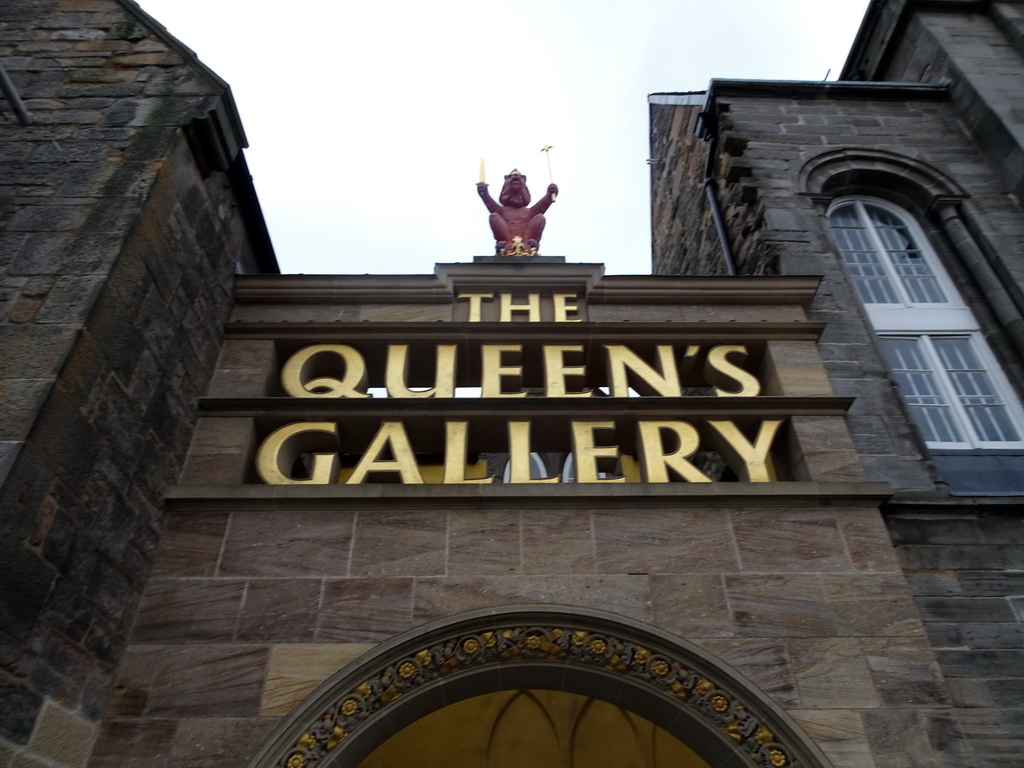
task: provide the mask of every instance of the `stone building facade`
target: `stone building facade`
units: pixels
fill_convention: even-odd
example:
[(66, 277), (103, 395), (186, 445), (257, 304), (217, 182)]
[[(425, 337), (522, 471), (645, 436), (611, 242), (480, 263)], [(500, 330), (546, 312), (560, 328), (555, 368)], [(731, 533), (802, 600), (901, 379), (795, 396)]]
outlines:
[[(899, 756), (902, 765), (1004, 765), (1019, 761), (1024, 679), (1021, 483), (1020, 441), (953, 444), (922, 424), (921, 392), (909, 382), (906, 364), (886, 353), (906, 340), (980, 339), (1008, 408), (1017, 409), (1024, 393), (1020, 328), (1024, 309), (1021, 255), (1024, 246), (1022, 81), (1024, 77), (1024, 4), (921, 2), (872, 2), (839, 83), (713, 81), (706, 93), (651, 95), (654, 265), (659, 274), (815, 274), (823, 279), (808, 316), (828, 324), (818, 345), (835, 392), (857, 398), (846, 419), (868, 478), (890, 482), (896, 493), (883, 507), (883, 516), (939, 664), (946, 691), (935, 703), (949, 718), (942, 729), (921, 727), (922, 710), (890, 721), (892, 731), (870, 736), (875, 754)], [(914, 300), (902, 299), (899, 315), (886, 315), (883, 301), (866, 296), (865, 250), (853, 249), (842, 213), (860, 205), (898, 217), (948, 286), (968, 324), (921, 319)], [(724, 226), (716, 232), (716, 206)]]
[(0, 569), (0, 764), (79, 765), (87, 758), (108, 699), (164, 523), (163, 496), (180, 472), (196, 415), (196, 397), (205, 391), (218, 355), (235, 272), (277, 270), (241, 150), (245, 138), (227, 86), (132, 2), (19, 0), (0, 7), (0, 63), (8, 80), (0, 126)]
[[(1011, 765), (1021, 751), (1021, 525), (1014, 440), (1020, 382), (1021, 153), (1018, 91), (1024, 6), (1017, 3), (873, 2), (840, 83), (713, 82), (707, 93), (652, 96), (654, 276), (616, 276), (555, 257), (477, 259), (413, 276), (279, 276), (241, 151), (245, 141), (227, 87), (130, 0), (18, 0), (0, 9), (2, 62), (11, 82), (0, 137), (3, 292), (0, 422), (0, 767), (438, 765), (520, 764), (862, 768)], [(906, 382), (922, 372), (894, 366), (885, 351), (910, 335), (941, 351), (946, 340), (984, 339), (987, 368), (948, 371), (997, 384), (1001, 399), (958, 404), (989, 432), (979, 446), (929, 438), (931, 402), (907, 400)], [(905, 328), (867, 301), (883, 283), (956, 299), (941, 328)], [(907, 274), (868, 273), (873, 253), (838, 237), (916, 237), (898, 251)], [(880, 235), (875, 218), (897, 216)]]

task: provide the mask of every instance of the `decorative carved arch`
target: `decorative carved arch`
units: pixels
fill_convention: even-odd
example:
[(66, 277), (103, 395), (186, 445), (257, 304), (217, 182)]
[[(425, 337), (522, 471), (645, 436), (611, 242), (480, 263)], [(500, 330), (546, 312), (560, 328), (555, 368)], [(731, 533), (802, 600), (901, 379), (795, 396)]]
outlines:
[(248, 763), (249, 768), (321, 768), (356, 765), (377, 746), (411, 722), (457, 701), (498, 690), (531, 689), (561, 690), (601, 699), (640, 715), (680, 739), (711, 764), (723, 768), (829, 768), (829, 762), (818, 748), (778, 706), (731, 668), (695, 646), (658, 629), (605, 612), (558, 606), (530, 606), (474, 611), (419, 627), (381, 644), (328, 679), (276, 728)]
[(966, 192), (950, 177), (931, 166), (914, 158), (887, 150), (857, 147), (828, 150), (812, 158), (804, 164), (799, 173), (798, 187), (802, 193), (825, 203), (837, 196), (861, 194), (886, 198), (904, 207), (917, 210), (923, 214), (930, 212), (940, 202), (958, 201), (967, 197)]

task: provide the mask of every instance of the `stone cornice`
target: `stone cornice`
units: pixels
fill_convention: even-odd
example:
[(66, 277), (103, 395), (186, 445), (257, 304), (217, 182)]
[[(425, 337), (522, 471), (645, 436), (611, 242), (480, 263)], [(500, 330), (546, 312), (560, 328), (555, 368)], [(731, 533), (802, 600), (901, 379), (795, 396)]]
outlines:
[(318, 303), (322, 302), (383, 303), (446, 303), (452, 300), (451, 292), (433, 275), (238, 275), (235, 280), (235, 303)]
[[(491, 290), (529, 285), (532, 291), (573, 287), (581, 291), (589, 289), (587, 300), (595, 303), (752, 304), (809, 304), (821, 278), (816, 276), (695, 277), (614, 275), (602, 277), (589, 287), (586, 278), (570, 272), (558, 274), (559, 265), (545, 265), (543, 273), (536, 273), (525, 265), (515, 274), (508, 274), (503, 265), (476, 266), (477, 274), (460, 277), (457, 283), (459, 290), (476, 287), (485, 279)], [(438, 275), (241, 275), (236, 278), (235, 293), (237, 303), (310, 303), (335, 302), (364, 303), (443, 303), (453, 300), (454, 292)], [(589, 265), (560, 265), (564, 267)]]
[(228, 417), (265, 417), (269, 414), (280, 414), (289, 418), (328, 419), (343, 417), (348, 421), (361, 417), (374, 420), (406, 418), (412, 416), (440, 423), (444, 420), (479, 417), (521, 419), (528, 412), (530, 416), (546, 418), (550, 429), (554, 419), (565, 418), (608, 417), (610, 407), (616, 417), (672, 418), (695, 417), (718, 418), (783, 418), (791, 416), (844, 416), (856, 399), (852, 397), (736, 397), (697, 396), (693, 397), (646, 397), (626, 398), (594, 397), (470, 398), (375, 398), (355, 399), (312, 397), (308, 398), (279, 397), (261, 398), (204, 398), (199, 403), (204, 414)]
[(741, 339), (745, 341), (789, 340), (818, 340), (826, 323), (805, 321), (719, 322), (616, 322), (608, 321), (579, 323), (551, 322), (534, 323), (466, 322), (421, 323), (399, 322), (312, 322), (229, 322), (226, 327), (226, 337), (233, 339), (300, 339), (306, 341), (378, 341), (382, 343), (431, 342), (442, 343), (469, 341), (476, 343), (506, 343), (513, 339), (540, 343), (548, 341), (563, 343), (568, 335), (577, 341), (596, 340), (605, 343), (643, 340), (651, 343), (712, 342)]
[(846, 482), (698, 483), (633, 484), (546, 484), (539, 486), (504, 484), (478, 485), (414, 485), (386, 484), (289, 486), (254, 484), (233, 486), (179, 485), (171, 488), (167, 497), (168, 508), (174, 512), (229, 511), (233, 510), (282, 512), (289, 510), (332, 509), (341, 512), (354, 509), (381, 508), (395, 509), (396, 505), (415, 504), (417, 508), (443, 507), (451, 510), (485, 508), (593, 508), (635, 508), (641, 504), (647, 509), (661, 505), (667, 508), (693, 507), (706, 508), (774, 508), (836, 506), (876, 509), (892, 495), (891, 486), (884, 482)]
[(605, 277), (586, 298), (592, 303), (615, 304), (643, 303), (648, 304), (762, 304), (767, 305), (790, 304), (809, 306), (821, 280), (820, 276), (718, 276), (694, 277), (613, 275)]

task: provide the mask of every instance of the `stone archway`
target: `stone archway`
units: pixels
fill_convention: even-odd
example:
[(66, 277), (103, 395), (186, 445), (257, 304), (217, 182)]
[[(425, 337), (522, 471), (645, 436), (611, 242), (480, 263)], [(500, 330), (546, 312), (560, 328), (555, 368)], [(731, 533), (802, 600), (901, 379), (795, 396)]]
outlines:
[(923, 215), (932, 210), (939, 201), (960, 201), (967, 197), (966, 192), (954, 180), (930, 165), (912, 157), (888, 150), (860, 147), (844, 147), (825, 151), (809, 159), (799, 171), (798, 188), (802, 193), (824, 203), (839, 195), (867, 194), (889, 198), (903, 207), (916, 210)]
[(609, 703), (641, 717), (675, 737), (709, 764), (722, 768), (829, 768), (828, 760), (784, 712), (735, 671), (693, 645), (654, 628), (607, 613), (560, 606), (535, 606), (476, 611), (429, 624), (391, 639), (329, 678), (280, 724), (251, 759), (248, 768), (303, 768), (352, 767), (409, 724), (459, 701), (498, 691), (562, 691)]

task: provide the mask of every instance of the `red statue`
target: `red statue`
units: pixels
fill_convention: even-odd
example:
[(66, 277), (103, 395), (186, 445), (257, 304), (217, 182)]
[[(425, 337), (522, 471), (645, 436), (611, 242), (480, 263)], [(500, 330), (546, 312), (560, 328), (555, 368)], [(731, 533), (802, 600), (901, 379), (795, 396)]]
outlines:
[(481, 181), (477, 185), (479, 195), (490, 212), (490, 225), (495, 238), (495, 254), (503, 256), (532, 256), (538, 253), (539, 243), (546, 221), (544, 215), (556, 197), (559, 188), (553, 183), (548, 186), (546, 196), (533, 207), (527, 208), (531, 198), (526, 183), (526, 176), (515, 169), (504, 177), (504, 184), (499, 197), (500, 205), (493, 200), (488, 191), (486, 183)]

